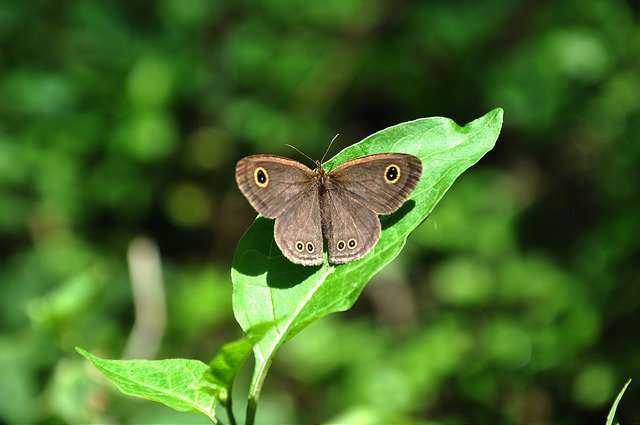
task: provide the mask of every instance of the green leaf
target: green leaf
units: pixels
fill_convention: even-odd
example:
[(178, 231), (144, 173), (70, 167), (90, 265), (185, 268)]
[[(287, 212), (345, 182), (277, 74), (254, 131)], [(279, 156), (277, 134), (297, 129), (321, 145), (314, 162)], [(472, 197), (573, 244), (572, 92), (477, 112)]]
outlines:
[(624, 393), (631, 381), (631, 379), (629, 379), (619, 393), (614, 402), (607, 417), (606, 424), (607, 425), (613, 425), (613, 423), (617, 407)]
[(209, 364), (209, 368), (205, 375), (206, 387), (211, 389), (225, 407), (230, 421), (232, 425), (236, 423), (232, 407), (232, 398), (231, 398), (233, 382), (238, 371), (248, 356), (252, 349), (252, 345), (248, 337), (225, 344), (220, 351)]
[(221, 403), (226, 403), (235, 377), (239, 369), (244, 362), (251, 350), (252, 344), (248, 339), (244, 338), (237, 341), (225, 344), (220, 351), (209, 364), (209, 369), (205, 374), (205, 379), (208, 387), (213, 388)]
[(120, 389), (123, 393), (159, 402), (178, 411), (190, 411), (205, 414), (212, 422), (217, 423), (215, 416), (215, 407), (218, 400), (216, 395), (206, 389), (205, 374), (210, 367), (204, 363), (196, 360), (184, 359), (152, 360), (112, 360), (99, 358), (76, 346), (77, 351), (89, 360), (110, 380)]
[[(396, 257), (404, 245), (407, 237), (430, 213), (458, 176), (477, 161), (494, 146), (502, 125), (503, 111), (499, 108), (461, 128), (449, 119), (440, 117), (420, 119), (387, 128), (344, 150), (324, 165), (328, 171), (346, 161), (369, 154), (389, 152), (403, 152), (419, 156), (423, 162), (423, 176), (420, 183), (402, 207), (393, 214), (381, 217), (382, 233), (379, 241), (370, 254), (355, 262), (336, 266), (327, 264), (317, 267), (306, 267), (293, 264), (281, 254), (273, 239), (273, 221), (259, 216), (239, 242), (233, 262), (232, 273), (234, 315), (245, 332), (254, 327), (270, 323), (270, 328), (254, 346), (256, 362), (250, 397), (255, 402), (270, 364), (276, 352), (284, 343), (310, 323), (330, 313), (346, 310), (352, 306), (371, 277)], [(252, 417), (248, 411), (249, 423)]]

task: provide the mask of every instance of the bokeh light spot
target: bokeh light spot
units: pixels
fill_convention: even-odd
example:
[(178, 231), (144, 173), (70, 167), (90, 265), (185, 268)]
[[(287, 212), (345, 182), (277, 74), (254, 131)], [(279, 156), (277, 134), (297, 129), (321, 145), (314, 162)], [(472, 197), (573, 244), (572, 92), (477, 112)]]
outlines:
[(178, 225), (189, 227), (197, 226), (205, 224), (211, 215), (212, 209), (212, 205), (205, 190), (201, 187), (193, 183), (186, 182), (177, 184), (170, 189), (166, 199), (165, 206), (167, 214), (172, 221)]

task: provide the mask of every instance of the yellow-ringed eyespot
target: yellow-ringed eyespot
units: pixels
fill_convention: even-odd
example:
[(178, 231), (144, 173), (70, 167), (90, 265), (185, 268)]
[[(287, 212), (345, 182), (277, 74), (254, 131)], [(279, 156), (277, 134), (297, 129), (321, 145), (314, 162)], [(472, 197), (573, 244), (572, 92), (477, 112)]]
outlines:
[(395, 183), (399, 180), (401, 173), (400, 167), (398, 165), (394, 164), (390, 164), (390, 165), (386, 167), (384, 174), (384, 178), (387, 183), (391, 184)]
[(304, 243), (301, 241), (297, 241), (295, 245), (295, 249), (299, 252), (303, 252), (304, 248)]
[(257, 167), (254, 172), (254, 180), (257, 185), (262, 188), (267, 187), (269, 183), (269, 179), (267, 171), (262, 167)]
[(344, 241), (343, 240), (339, 240), (336, 245), (337, 250), (339, 251), (343, 251), (345, 249), (346, 245)]
[(307, 244), (307, 250), (309, 253), (313, 253), (315, 250), (314, 244), (310, 242), (308, 243)]
[(347, 244), (350, 249), (354, 249), (357, 245), (357, 241), (353, 238), (352, 238), (348, 240)]

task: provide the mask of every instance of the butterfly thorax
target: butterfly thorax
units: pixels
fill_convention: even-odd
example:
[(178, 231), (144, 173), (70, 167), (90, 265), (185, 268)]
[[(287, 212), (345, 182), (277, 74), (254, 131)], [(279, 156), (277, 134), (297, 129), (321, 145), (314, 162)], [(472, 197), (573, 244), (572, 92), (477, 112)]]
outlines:
[(316, 167), (313, 171), (315, 177), (319, 184), (318, 185), (319, 191), (321, 195), (325, 192), (326, 188), (326, 182), (328, 178), (327, 174), (325, 170), (319, 161), (316, 161)]

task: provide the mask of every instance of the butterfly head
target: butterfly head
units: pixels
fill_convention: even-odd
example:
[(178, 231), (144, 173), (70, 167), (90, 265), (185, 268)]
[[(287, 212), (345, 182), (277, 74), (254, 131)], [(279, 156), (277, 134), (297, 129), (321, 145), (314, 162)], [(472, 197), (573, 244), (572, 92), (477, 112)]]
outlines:
[(317, 179), (322, 183), (320, 184), (324, 184), (327, 174), (320, 161), (316, 160), (314, 161), (316, 166), (316, 167), (313, 171), (314, 174), (316, 178)]

